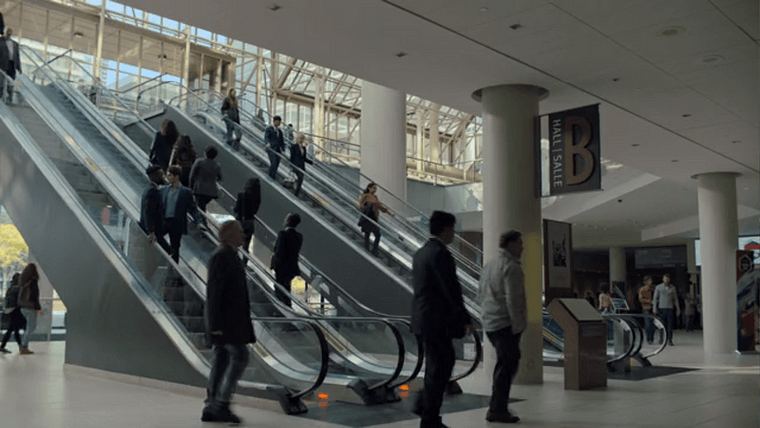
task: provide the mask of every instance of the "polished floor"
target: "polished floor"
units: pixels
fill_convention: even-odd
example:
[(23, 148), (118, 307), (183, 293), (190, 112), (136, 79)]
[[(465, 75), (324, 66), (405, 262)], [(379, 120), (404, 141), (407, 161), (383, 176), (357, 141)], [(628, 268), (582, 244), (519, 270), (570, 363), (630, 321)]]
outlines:
[[(546, 367), (543, 385), (515, 386), (513, 396), (522, 400), (512, 405), (512, 410), (523, 419), (519, 426), (580, 428), (585, 427), (731, 427), (758, 427), (760, 372), (757, 355), (738, 355), (716, 364), (706, 364), (703, 359), (700, 333), (676, 332), (676, 345), (653, 359), (655, 365), (699, 368), (693, 371), (639, 381), (609, 380), (607, 389), (581, 392), (563, 390), (562, 368)], [(213, 427), (219, 425), (200, 422), (201, 399), (197, 393), (173, 393), (95, 376), (76, 370), (64, 370), (63, 357), (65, 344), (61, 342), (32, 343), (33, 356), (20, 356), (12, 344), (14, 353), (0, 356), (0, 427), (65, 428)], [(244, 406), (236, 406), (235, 411), (245, 419), (245, 426), (287, 428), (341, 426)], [(507, 425), (489, 424), (484, 420), (485, 409), (446, 414), (443, 421), (450, 427), (494, 427)], [(487, 395), (488, 383), (482, 371), (462, 385), (467, 393)], [(367, 426), (410, 428), (419, 426), (416, 419), (390, 423), (367, 420)]]

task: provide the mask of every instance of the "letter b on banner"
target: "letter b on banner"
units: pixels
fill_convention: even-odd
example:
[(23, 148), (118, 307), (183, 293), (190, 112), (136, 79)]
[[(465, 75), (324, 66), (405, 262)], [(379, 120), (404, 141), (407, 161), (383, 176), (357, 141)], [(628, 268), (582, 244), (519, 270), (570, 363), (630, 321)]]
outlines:
[[(569, 185), (576, 185), (585, 182), (592, 174), (595, 168), (595, 155), (586, 147), (591, 143), (592, 135), (592, 130), (591, 125), (588, 119), (582, 116), (572, 116), (566, 118), (564, 124), (565, 156), (566, 162), (566, 183)], [(575, 138), (577, 128), (580, 128), (580, 141), (577, 143)], [(579, 157), (582, 162), (577, 162)]]
[[(601, 189), (599, 118), (598, 104), (575, 109), (549, 114), (550, 132), (554, 132), (553, 143), (551, 147), (551, 154), (564, 159), (564, 170), (559, 178), (553, 174), (550, 189), (550, 196), (563, 194)], [(556, 137), (560, 137), (561, 141), (556, 141)]]

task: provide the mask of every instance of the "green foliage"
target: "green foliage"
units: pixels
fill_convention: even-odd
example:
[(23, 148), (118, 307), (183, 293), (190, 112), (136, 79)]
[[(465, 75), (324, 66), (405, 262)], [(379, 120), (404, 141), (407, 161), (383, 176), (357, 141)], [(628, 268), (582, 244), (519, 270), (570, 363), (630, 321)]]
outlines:
[(0, 224), (0, 267), (7, 278), (13, 272), (20, 272), (26, 264), (28, 260), (28, 247), (17, 228), (11, 223)]

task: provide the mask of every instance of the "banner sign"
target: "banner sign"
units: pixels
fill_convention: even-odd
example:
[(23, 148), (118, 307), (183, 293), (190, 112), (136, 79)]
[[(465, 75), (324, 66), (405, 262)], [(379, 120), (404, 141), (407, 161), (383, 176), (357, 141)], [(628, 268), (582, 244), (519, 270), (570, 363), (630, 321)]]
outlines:
[(754, 270), (753, 255), (753, 251), (739, 250), (736, 253), (737, 293), (737, 350), (741, 352), (751, 351), (755, 351), (755, 331), (756, 319), (758, 310), (757, 303), (758, 286), (760, 282), (760, 271)]
[(548, 188), (548, 195), (542, 191), (542, 196), (553, 196), (571, 193), (596, 190), (601, 190), (601, 172), (599, 108), (598, 104), (554, 113), (548, 115), (548, 126), (547, 135), (543, 132), (546, 128), (542, 126), (543, 141), (548, 140), (548, 162), (543, 162), (546, 170), (542, 175), (547, 182), (542, 184), (542, 189)]
[(546, 291), (553, 289), (559, 289), (572, 290), (572, 237), (571, 224), (544, 219), (544, 255), (545, 277), (545, 285)]

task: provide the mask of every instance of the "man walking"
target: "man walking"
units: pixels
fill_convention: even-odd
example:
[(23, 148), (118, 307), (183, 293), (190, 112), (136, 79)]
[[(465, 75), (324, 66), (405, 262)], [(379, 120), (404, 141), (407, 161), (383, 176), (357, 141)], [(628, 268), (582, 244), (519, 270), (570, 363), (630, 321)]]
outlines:
[(523, 249), (522, 233), (511, 229), (500, 237), (498, 255), (484, 266), (480, 281), (480, 292), (483, 328), (496, 351), (497, 360), (493, 375), (491, 402), (485, 419), (490, 422), (515, 423), (521, 420), (509, 411), (508, 406), (512, 381), (518, 369), (520, 357), (520, 338), (527, 325), (526, 291), (520, 259)]
[(265, 139), (266, 147), (270, 162), (270, 167), (268, 173), (268, 175), (271, 179), (276, 181), (277, 170), (280, 162), (280, 154), (284, 151), (285, 147), (283, 132), (280, 128), (281, 122), (281, 116), (274, 116), (272, 125), (268, 126), (265, 131)]
[(673, 339), (673, 332), (676, 316), (680, 316), (680, 308), (677, 295), (677, 291), (675, 287), (671, 282), (670, 274), (663, 275), (663, 283), (659, 284), (655, 289), (653, 303), (654, 314), (659, 316), (665, 320), (668, 342), (670, 346), (674, 346)]
[(456, 218), (450, 213), (435, 210), (430, 219), (430, 232), (433, 237), (413, 256), (413, 282), (414, 292), (412, 312), (412, 328), (419, 342), (423, 344), (426, 363), (423, 389), (418, 396), (413, 411), (421, 417), (420, 428), (439, 428), (443, 427), (440, 411), (445, 390), (455, 363), (455, 353), (453, 348), (452, 339), (461, 338), (468, 332), (474, 331), (469, 315), (464, 306), (461, 288), (457, 278), (455, 262), (447, 247), (453, 241)]
[[(648, 275), (643, 278), (644, 286), (638, 291), (638, 299), (642, 306), (642, 310), (644, 314), (653, 314), (652, 308), (653, 304), (654, 289), (652, 277)], [(654, 326), (653, 319), (648, 316), (645, 320), (645, 327), (647, 338), (647, 343), (651, 345), (654, 340)]]
[(192, 194), (190, 189), (180, 184), (180, 177), (182, 173), (182, 169), (178, 166), (174, 165), (169, 167), (166, 177), (168, 184), (160, 187), (162, 205), (164, 212), (164, 226), (162, 233), (169, 234), (171, 246), (171, 255), (175, 262), (179, 263), (179, 252), (182, 235), (188, 234), (187, 219), (187, 214), (191, 215), (195, 224), (200, 224), (202, 221)]
[(141, 200), (141, 208), (139, 224), (142, 229), (148, 236), (148, 243), (152, 244), (156, 241), (170, 255), (172, 252), (171, 248), (164, 238), (164, 211), (162, 208), (161, 193), (158, 186), (165, 184), (163, 169), (157, 165), (150, 165), (145, 171), (150, 181), (150, 185), (144, 190)]
[(207, 422), (219, 422), (240, 423), (241, 419), (231, 412), (229, 407), (233, 392), (248, 363), (249, 355), (247, 344), (256, 342), (250, 315), (249, 297), (244, 266), (237, 253), (237, 248), (243, 244), (243, 229), (237, 221), (231, 220), (221, 224), (219, 231), (220, 246), (214, 252), (209, 262), (205, 316), (206, 327), (213, 347), (213, 360), (207, 387), (207, 396), (201, 420)]

